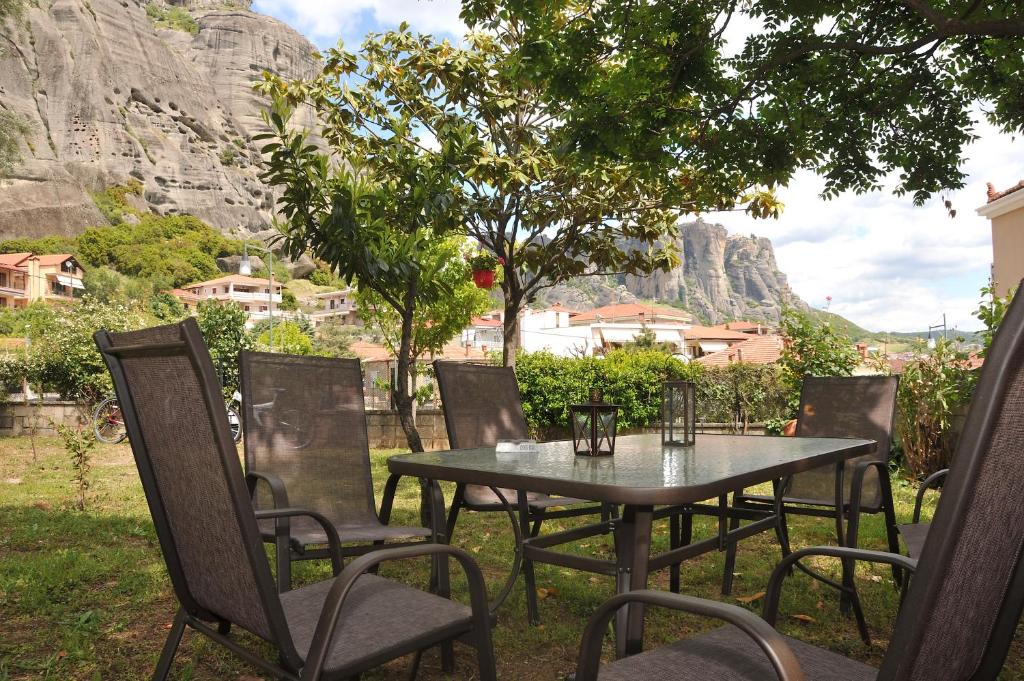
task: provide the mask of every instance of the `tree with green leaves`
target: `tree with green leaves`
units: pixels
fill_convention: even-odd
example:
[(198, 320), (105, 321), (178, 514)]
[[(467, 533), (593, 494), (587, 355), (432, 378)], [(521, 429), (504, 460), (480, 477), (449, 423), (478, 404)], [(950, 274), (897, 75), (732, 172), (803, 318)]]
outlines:
[[(307, 80), (286, 82), (268, 73), (260, 89), (292, 105), (309, 105), (321, 115), (323, 139), (335, 149), (358, 148), (366, 154), (350, 158), (349, 163), (398, 152), (425, 159), (454, 176), (450, 198), (461, 206), (460, 229), (501, 260), (501, 287), (504, 299), (504, 362), (513, 365), (519, 340), (519, 312), (544, 288), (574, 277), (616, 273), (646, 273), (678, 262), (667, 243), (679, 213), (703, 205), (691, 196), (694, 183), (685, 176), (671, 175), (643, 163), (626, 163), (580, 154), (564, 133), (566, 121), (558, 108), (546, 104), (544, 85), (522, 55), (522, 35), (515, 25), (467, 35), (463, 47), (401, 30), (368, 37), (358, 55), (339, 48), (326, 51), (322, 72)], [(297, 173), (277, 176), (281, 182), (306, 180)]]
[(294, 355), (309, 355), (314, 354), (312, 340), (298, 323), (291, 321), (283, 321), (275, 324), (272, 330), (268, 328), (259, 334), (257, 340), (257, 347), (263, 352), (279, 352)]
[[(423, 266), (434, 272), (438, 282), (443, 285), (444, 293), (418, 305), (414, 311), (412, 334), (409, 353), (412, 364), (409, 391), (414, 396), (418, 395), (416, 382), (421, 371), (416, 362), (425, 356), (438, 353), (469, 324), (472, 317), (487, 310), (490, 304), (490, 296), (470, 281), (468, 268), (462, 257), (463, 238), (457, 236), (433, 241), (425, 247), (421, 260)], [(401, 339), (401, 318), (393, 307), (389, 305), (379, 293), (369, 288), (360, 288), (356, 295), (358, 314), (366, 326), (379, 332), (390, 351), (397, 356)], [(415, 402), (412, 414), (415, 420)]]
[(225, 396), (229, 396), (239, 388), (239, 355), (244, 350), (254, 349), (253, 339), (246, 329), (247, 314), (239, 304), (232, 302), (223, 303), (214, 299), (200, 301), (197, 310), (197, 323), (211, 355), (214, 365), (217, 369)]
[(830, 322), (816, 319), (809, 314), (792, 308), (785, 308), (780, 323), (780, 332), (786, 340), (778, 363), (782, 371), (784, 382), (793, 390), (791, 401), (795, 411), (799, 398), (799, 390), (805, 376), (850, 376), (861, 360), (852, 340), (833, 328)]
[[(371, 291), (397, 315), (396, 374), (393, 397), (411, 451), (423, 451), (422, 443), (414, 421), (413, 396), (410, 391), (415, 321), (419, 306), (448, 296), (452, 290), (440, 275), (444, 263), (429, 256), (435, 242), (456, 230), (462, 222), (459, 176), (452, 172), (455, 151), (448, 149), (435, 153), (420, 148), (411, 110), (399, 109), (380, 119), (382, 128), (353, 126), (344, 107), (337, 104), (320, 110), (329, 154), (308, 142), (307, 132), (288, 125), (296, 103), (318, 97), (325, 86), (315, 81), (295, 85), (268, 76), (263, 89), (272, 95), (275, 103), (266, 118), (273, 132), (256, 137), (270, 141), (262, 150), (269, 156), (263, 180), (284, 190), (277, 204), (283, 216), (281, 245), (293, 259), (307, 252), (328, 264), (337, 274), (360, 291)], [(336, 62), (356, 58), (336, 52), (329, 57), (326, 72), (351, 69)]]
[[(918, 205), (937, 192), (964, 187), (964, 148), (974, 137), (973, 109), (1010, 134), (1024, 132), (1024, 6), (1017, 0), (856, 0), (787, 2), (779, 0), (613, 0), (597, 3), (574, 0), (464, 0), (463, 17), (471, 27), (493, 29), (515, 21), (523, 27), (522, 58), (538, 81), (547, 84), (545, 96), (550, 105), (564, 108), (567, 140), (588, 154), (644, 164), (685, 178), (699, 168), (701, 185), (758, 183), (770, 187), (788, 181), (796, 169), (810, 169), (825, 177), (825, 196), (878, 189), (889, 174), (898, 175), (897, 194), (910, 193)], [(750, 28), (742, 45), (726, 45), (725, 36), (738, 25)]]

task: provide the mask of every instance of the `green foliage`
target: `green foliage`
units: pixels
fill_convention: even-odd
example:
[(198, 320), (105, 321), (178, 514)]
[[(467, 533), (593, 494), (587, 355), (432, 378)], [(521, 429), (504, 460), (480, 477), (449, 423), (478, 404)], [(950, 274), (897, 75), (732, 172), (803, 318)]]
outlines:
[(129, 214), (140, 217), (144, 214), (130, 205), (127, 198), (129, 195), (142, 196), (143, 186), (139, 181), (132, 179), (125, 185), (115, 185), (91, 195), (94, 203), (111, 225), (120, 225), (124, 220), (124, 216)]
[(751, 423), (764, 423), (770, 430), (790, 414), (790, 403), (800, 398), (797, 391), (783, 379), (783, 373), (779, 365), (762, 365), (740, 362), (718, 367), (707, 367), (695, 377), (698, 420), (703, 422), (735, 424), (737, 430), (744, 433)]
[(317, 269), (310, 273), (308, 280), (313, 284), (319, 286), (329, 286), (333, 284), (336, 279), (329, 269), (318, 266)]
[(180, 7), (162, 5), (155, 2), (151, 2), (146, 5), (146, 14), (153, 22), (156, 27), (168, 28), (188, 33), (195, 36), (199, 30), (198, 24), (188, 11)]
[(364, 332), (361, 328), (349, 325), (345, 325), (335, 320), (327, 320), (317, 328), (317, 332), (313, 339), (313, 354), (331, 357), (349, 358), (357, 356), (350, 348), (351, 344), (359, 339)]
[(103, 304), (89, 296), (84, 296), (80, 303), (56, 308), (49, 315), (38, 312), (28, 332), (31, 342), (28, 354), (28, 378), (31, 384), (44, 386), (48, 390), (56, 391), (65, 399), (78, 399), (93, 401), (113, 390), (107, 370), (91, 336), (100, 329), (118, 332), (143, 328), (149, 324), (141, 308), (134, 305), (117, 304)]
[(673, 343), (657, 341), (656, 333), (645, 325), (642, 325), (640, 333), (636, 334), (632, 344), (627, 346), (625, 350), (644, 350), (642, 351), (656, 350), (668, 354), (674, 354), (676, 347)]
[(186, 317), (187, 313), (183, 305), (179, 299), (167, 292), (157, 292), (152, 295), (149, 304), (149, 310), (152, 315), (162, 323), (171, 323), (180, 321)]
[[(437, 353), (467, 326), (472, 317), (485, 311), (490, 305), (490, 296), (472, 283), (467, 265), (460, 257), (462, 238), (454, 237), (427, 242), (420, 257), (420, 263), (423, 269), (434, 273), (434, 284), (440, 292), (429, 300), (420, 301), (413, 312), (409, 356), (414, 360), (430, 352)], [(355, 295), (359, 317), (370, 328), (380, 332), (386, 344), (396, 353), (401, 344), (402, 320), (397, 311), (387, 303), (382, 295), (369, 288), (360, 288)], [(401, 295), (402, 291), (396, 291), (395, 295)]]
[(199, 302), (197, 313), (197, 322), (222, 382), (222, 386), (225, 396), (229, 396), (239, 388), (239, 354), (244, 350), (251, 350), (254, 346), (253, 340), (245, 327), (247, 316), (243, 308), (235, 302), (222, 303), (212, 299)]
[(279, 305), (279, 309), (285, 311), (295, 311), (299, 309), (299, 305), (298, 300), (293, 292), (287, 289), (282, 289), (282, 300)]
[(900, 381), (897, 398), (897, 431), (906, 467), (914, 477), (921, 478), (949, 466), (956, 444), (958, 421), (970, 400), (977, 377), (970, 369), (968, 353), (960, 349), (954, 341), (940, 338), (929, 352), (921, 342), (918, 347), (918, 357), (905, 365)]
[(787, 340), (778, 363), (783, 372), (783, 379), (794, 391), (792, 406), (795, 413), (799, 397), (799, 388), (805, 376), (850, 376), (861, 360), (850, 339), (835, 330), (829, 322), (816, 320), (807, 314), (788, 307), (783, 312), (780, 327), (782, 334)]
[(141, 218), (139, 224), (90, 228), (78, 238), (78, 251), (85, 265), (92, 267), (110, 267), (127, 276), (150, 279), (160, 288), (174, 287), (220, 276), (215, 258), (241, 253), (242, 242), (225, 237), (193, 216), (160, 216), (148, 214)]
[(36, 254), (77, 253), (77, 242), (75, 238), (62, 236), (47, 236), (38, 238), (17, 238), (0, 241), (0, 253), (17, 253), (30, 252)]
[(271, 332), (269, 328), (258, 335), (257, 346), (261, 351), (270, 351), (296, 355), (309, 355), (314, 354), (312, 340), (298, 323), (290, 321), (284, 321), (273, 324), (273, 342), (271, 343)]
[(1017, 289), (1011, 289), (1005, 297), (996, 296), (995, 282), (991, 282), (981, 289), (982, 299), (975, 313), (976, 317), (984, 324), (985, 329), (979, 333), (983, 347), (979, 353), (980, 357), (986, 357), (994, 339), (997, 330), (1002, 321)]
[[(989, 120), (1012, 134), (1024, 131), (1024, 30), (1018, 0), (939, 2), (892, 0), (861, 2), (750, 0), (665, 0), (582, 3), (577, 0), (466, 0), (462, 14), (470, 27), (497, 32), (510, 25), (521, 38), (521, 71), (544, 88), (534, 94), (564, 113), (564, 135), (583, 153), (635, 163), (679, 178), (679, 201), (691, 200), (697, 210), (715, 207), (716, 196), (727, 197), (726, 208), (745, 195), (755, 216), (773, 213), (758, 204), (759, 192), (743, 188), (786, 184), (797, 169), (809, 169), (825, 177), (825, 196), (879, 189), (887, 177), (897, 177), (896, 194), (911, 193), (918, 205), (937, 192), (964, 187), (962, 160), (976, 129), (971, 110), (981, 108)], [(738, 54), (722, 35), (737, 24), (751, 27)]]
[[(524, 64), (520, 33), (506, 29), (469, 34), (459, 46), (410, 33), (404, 25), (399, 30), (368, 37), (357, 56), (340, 48), (326, 51), (323, 72), (306, 81), (286, 81), (267, 72), (260, 89), (274, 98), (277, 117), (303, 103), (321, 114), (323, 138), (332, 141), (334, 160), (307, 145), (306, 138), (276, 126), (275, 142), (263, 149), (272, 159), (268, 181), (288, 187), (281, 201), (294, 233), (316, 229), (315, 212), (330, 213), (337, 235), (329, 250), (314, 252), (333, 265), (331, 253), (360, 252), (356, 224), (346, 228), (349, 213), (385, 203), (397, 209), (396, 219), (388, 221), (379, 213), (373, 217), (393, 233), (396, 224), (406, 231), (387, 240), (371, 240), (375, 256), (385, 245), (394, 256), (416, 250), (419, 245), (404, 223), (420, 219), (438, 233), (455, 228), (467, 231), (493, 259), (501, 258), (506, 314), (506, 363), (514, 362), (518, 313), (539, 290), (587, 272), (647, 272), (676, 263), (671, 247), (660, 248), (662, 238), (674, 233), (673, 224), (685, 202), (672, 200), (676, 179), (645, 166), (579, 155), (577, 145), (563, 134), (566, 122), (560, 109), (548, 106), (535, 72)], [(346, 266), (337, 269), (348, 280), (391, 275), (391, 268), (359, 273)], [(328, 189), (328, 175), (333, 171), (343, 192)], [(412, 266), (394, 257), (399, 276)], [(424, 135), (437, 140), (437, 145), (423, 144)], [(642, 247), (623, 249), (624, 239)]]
[(559, 357), (547, 352), (520, 354), (515, 367), (526, 417), (532, 429), (541, 430), (568, 426), (568, 405), (588, 400), (592, 388), (600, 389), (606, 402), (620, 405), (618, 424), (622, 428), (658, 423), (662, 383), (667, 380), (689, 379), (699, 374), (700, 368), (656, 351), (637, 351), (629, 352), (617, 350), (602, 358), (573, 358)]
[(96, 440), (92, 433), (85, 429), (79, 423), (76, 428), (62, 423), (56, 425), (56, 431), (63, 444), (70, 459), (73, 473), (72, 480), (76, 495), (76, 508), (81, 511), (86, 510), (87, 500), (86, 493), (90, 486), (91, 454), (96, 445)]
[(238, 161), (238, 154), (235, 148), (230, 147), (226, 147), (219, 153), (219, 159), (222, 165), (227, 166), (235, 166)]

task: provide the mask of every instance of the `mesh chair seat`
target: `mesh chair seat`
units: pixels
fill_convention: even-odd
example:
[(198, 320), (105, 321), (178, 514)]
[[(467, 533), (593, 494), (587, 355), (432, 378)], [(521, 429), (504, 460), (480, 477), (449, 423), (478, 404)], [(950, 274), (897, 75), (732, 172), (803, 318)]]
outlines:
[(912, 524), (899, 525), (898, 529), (906, 544), (909, 556), (915, 559), (919, 558), (923, 548), (930, 529), (930, 523), (924, 522)]
[[(358, 580), (345, 601), (325, 668), (325, 678), (330, 678), (332, 670), (344, 668), (347, 676), (355, 669), (369, 669), (387, 660), (424, 648), (424, 639), (434, 637), (439, 641), (470, 631), (472, 627), (470, 607), (372, 574), (364, 574)], [(310, 647), (326, 596), (333, 583), (327, 580), (281, 594), (281, 601), (287, 623), (299, 654), (305, 657)]]
[[(599, 681), (631, 681), (661, 679), (671, 679), (675, 681), (761, 681), (778, 678), (765, 654), (756, 643), (736, 627), (727, 626), (703, 635), (681, 641), (639, 654), (623, 658), (601, 667)], [(808, 681), (875, 681), (879, 672), (870, 666), (846, 658), (841, 655), (787, 637), (787, 642), (798, 659)]]
[[(411, 539), (430, 536), (430, 528), (404, 526), (389, 526), (378, 522), (368, 524), (345, 526), (336, 526), (341, 543), (362, 543), (379, 541)], [(303, 552), (305, 548), (311, 545), (323, 545), (327, 543), (327, 537), (320, 524), (308, 517), (303, 516), (290, 519), (290, 538), (292, 546), (296, 551)], [(275, 521), (271, 519), (259, 520), (259, 525), (262, 538), (269, 542), (275, 539)]]

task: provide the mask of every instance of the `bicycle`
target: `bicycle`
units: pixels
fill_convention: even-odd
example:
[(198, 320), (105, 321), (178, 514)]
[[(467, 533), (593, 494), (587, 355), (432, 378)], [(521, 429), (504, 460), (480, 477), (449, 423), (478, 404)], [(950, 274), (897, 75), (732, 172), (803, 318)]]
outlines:
[[(93, 412), (93, 428), (96, 439), (101, 442), (109, 444), (117, 444), (126, 439), (127, 434), (121, 409), (116, 396), (110, 396), (100, 402)], [(241, 396), (239, 392), (235, 391), (230, 399), (225, 401), (225, 407), (234, 443), (240, 442), (242, 435), (242, 429), (240, 416)]]

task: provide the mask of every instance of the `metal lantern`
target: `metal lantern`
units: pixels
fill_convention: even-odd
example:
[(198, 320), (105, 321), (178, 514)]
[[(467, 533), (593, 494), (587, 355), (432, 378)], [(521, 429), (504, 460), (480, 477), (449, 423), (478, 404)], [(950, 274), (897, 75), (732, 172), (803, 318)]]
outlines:
[(667, 445), (686, 446), (691, 446), (695, 444), (696, 427), (695, 383), (687, 381), (668, 381), (663, 384), (661, 410), (662, 432), (662, 442)]
[(613, 455), (615, 446), (618, 405), (604, 403), (601, 399), (599, 391), (594, 390), (591, 395), (591, 402), (569, 406), (573, 437), (574, 452), (576, 455), (597, 456)]

